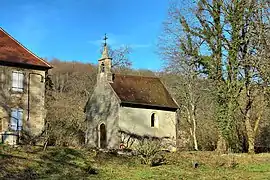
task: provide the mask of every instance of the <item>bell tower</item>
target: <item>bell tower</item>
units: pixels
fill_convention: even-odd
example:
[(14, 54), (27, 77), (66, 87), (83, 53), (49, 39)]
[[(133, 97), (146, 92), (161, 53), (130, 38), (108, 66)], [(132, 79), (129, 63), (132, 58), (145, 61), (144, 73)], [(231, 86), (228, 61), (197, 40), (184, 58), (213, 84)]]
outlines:
[(112, 64), (112, 58), (109, 57), (108, 47), (107, 46), (107, 42), (106, 42), (108, 38), (107, 37), (105, 33), (104, 42), (103, 49), (101, 58), (98, 61), (98, 76), (97, 78), (98, 82), (105, 81), (112, 82), (112, 74), (111, 70)]

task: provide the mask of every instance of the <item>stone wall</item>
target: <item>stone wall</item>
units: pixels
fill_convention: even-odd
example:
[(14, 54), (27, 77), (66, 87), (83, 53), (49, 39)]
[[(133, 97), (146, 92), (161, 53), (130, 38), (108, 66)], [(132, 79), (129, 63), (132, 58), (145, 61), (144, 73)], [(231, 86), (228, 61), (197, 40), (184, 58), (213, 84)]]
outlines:
[[(44, 120), (46, 112), (44, 108), (45, 92), (45, 70), (39, 70), (27, 69), (15, 67), (4, 66), (0, 66), (0, 119), (1, 127), (0, 131), (1, 135), (1, 142), (6, 143), (12, 144), (17, 143), (17, 138), (14, 138), (14, 135), (17, 135), (17, 132), (11, 131), (9, 127), (10, 122), (11, 110), (13, 108), (19, 108), (23, 109), (23, 131), (20, 131), (32, 135), (36, 136), (41, 133), (44, 126)], [(21, 71), (24, 75), (24, 83), (22, 92), (16, 92), (12, 91), (12, 71)], [(28, 96), (28, 85), (29, 77), (30, 75), (29, 97)], [(28, 104), (30, 111), (28, 116)], [(28, 97), (30, 102), (28, 103)], [(43, 80), (43, 82), (40, 81)]]
[(99, 129), (101, 124), (105, 124), (106, 130), (106, 138), (107, 136), (106, 148), (117, 148), (120, 142), (120, 138), (118, 132), (119, 103), (118, 99), (115, 95), (113, 90), (107, 81), (105, 74), (100, 73), (98, 78), (98, 82), (93, 93), (86, 106), (86, 122), (87, 126), (86, 137), (86, 144), (91, 147), (100, 147), (100, 133)]

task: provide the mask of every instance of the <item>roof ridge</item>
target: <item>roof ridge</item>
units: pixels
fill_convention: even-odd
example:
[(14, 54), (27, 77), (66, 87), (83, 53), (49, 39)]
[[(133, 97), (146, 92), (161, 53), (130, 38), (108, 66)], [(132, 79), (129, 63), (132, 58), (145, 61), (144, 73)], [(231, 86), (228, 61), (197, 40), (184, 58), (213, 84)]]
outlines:
[(114, 73), (114, 75), (126, 76), (133, 77), (139, 77), (148, 78), (161, 79), (159, 77), (155, 76), (147, 76), (135, 75), (131, 75), (127, 74), (127, 75), (119, 73)]
[(16, 43), (23, 48), (32, 55), (40, 60), (48, 66), (52, 68), (52, 66), (47, 62), (41, 58), (37, 56), (37, 55), (32, 52), (17, 40), (13, 37), (1, 27), (0, 26), (0, 30), (10, 38)]

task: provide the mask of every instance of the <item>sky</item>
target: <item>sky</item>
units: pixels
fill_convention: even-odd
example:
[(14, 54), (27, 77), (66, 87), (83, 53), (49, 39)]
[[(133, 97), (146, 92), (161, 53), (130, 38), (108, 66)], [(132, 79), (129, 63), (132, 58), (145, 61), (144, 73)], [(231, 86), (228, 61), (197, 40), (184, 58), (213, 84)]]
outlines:
[(107, 33), (108, 37), (108, 44), (114, 48), (124, 45), (130, 46), (132, 50), (130, 57), (134, 69), (148, 69), (156, 71), (161, 70), (163, 62), (157, 53), (157, 47), (158, 37), (162, 31), (162, 22), (166, 19), (169, 6), (169, 0), (1, 0), (1, 10), (0, 26), (16, 39), (40, 57), (50, 59), (55, 58), (66, 61), (80, 61), (86, 63), (96, 63), (100, 57), (100, 49), (102, 45), (104, 34)]

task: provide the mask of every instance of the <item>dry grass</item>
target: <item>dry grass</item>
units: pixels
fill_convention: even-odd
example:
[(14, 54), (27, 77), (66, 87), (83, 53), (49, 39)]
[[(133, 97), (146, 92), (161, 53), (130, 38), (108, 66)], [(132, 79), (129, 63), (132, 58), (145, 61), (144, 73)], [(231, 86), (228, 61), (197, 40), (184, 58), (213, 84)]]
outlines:
[[(120, 156), (108, 153), (97, 153), (91, 150), (66, 148), (50, 147), (45, 153), (41, 147), (23, 147), (13, 148), (5, 146), (0, 146), (0, 179), (109, 179), (164, 179), (168, 180), (173, 179), (237, 179), (270, 179), (270, 154), (257, 154), (253, 155), (243, 154), (237, 154), (219, 155), (212, 152), (185, 152), (169, 153), (165, 154), (167, 161), (166, 165), (152, 167), (145, 165), (141, 165), (138, 159), (134, 157)], [(93, 167), (97, 168), (99, 173), (95, 175), (88, 173)], [(198, 162), (199, 166), (196, 170), (193, 166), (193, 162)]]

